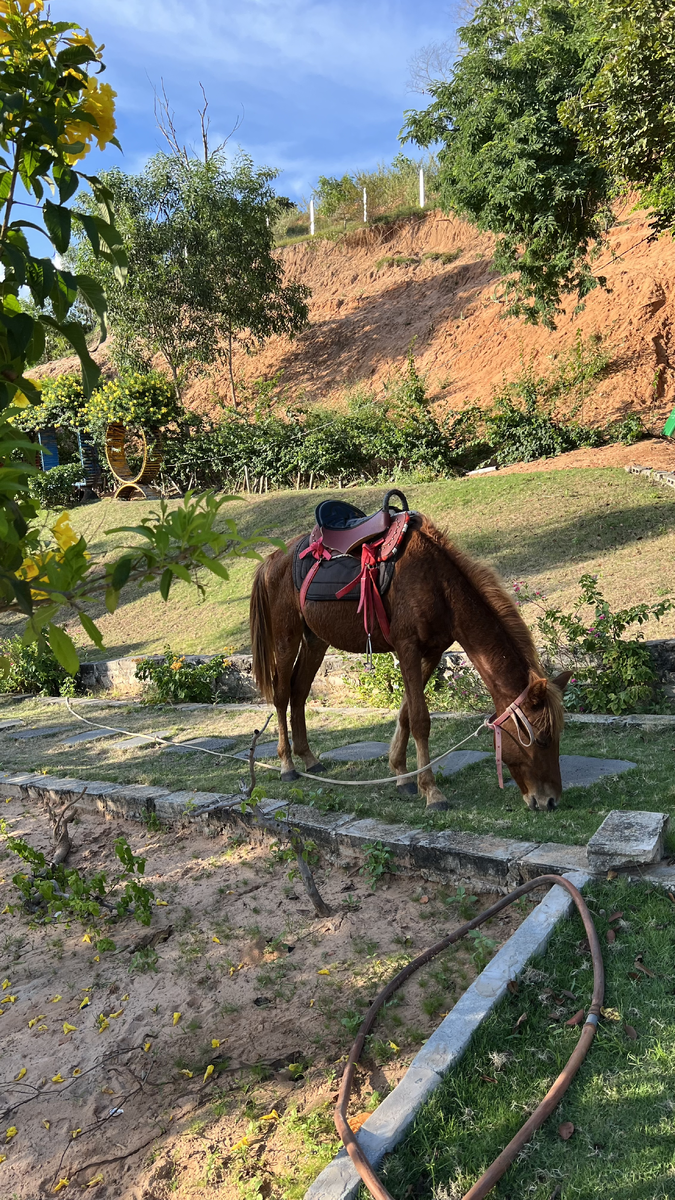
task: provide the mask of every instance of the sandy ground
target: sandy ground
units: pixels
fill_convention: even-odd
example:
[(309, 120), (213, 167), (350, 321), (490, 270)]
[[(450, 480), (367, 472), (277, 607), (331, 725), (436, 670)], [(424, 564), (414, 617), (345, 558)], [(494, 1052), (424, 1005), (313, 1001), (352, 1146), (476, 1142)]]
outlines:
[(551, 458), (544, 458), (526, 463), (518, 463), (500, 470), (497, 474), (516, 473), (527, 473), (544, 470), (548, 471), (575, 468), (589, 468), (627, 466), (637, 464), (657, 470), (675, 471), (675, 441), (658, 438), (649, 438), (632, 446), (616, 444), (595, 448), (583, 448)]
[[(192, 828), (154, 833), (135, 823), (85, 816), (71, 828), (74, 847), (67, 863), (84, 871), (113, 870), (115, 837), (126, 836), (135, 853), (147, 856), (146, 878), (157, 899), (149, 929), (128, 918), (88, 930), (77, 921), (47, 923), (4, 907), (17, 898), (11, 875), (21, 864), (6, 848), (1, 850), (0, 943), (2, 1058), (0, 1102), (6, 1140), (0, 1170), (0, 1200), (32, 1200), (60, 1189), (67, 1195), (85, 1188), (101, 1200), (165, 1200), (192, 1195), (196, 1186), (215, 1196), (258, 1195), (278, 1200), (299, 1194), (333, 1152), (336, 1138), (329, 1119), (344, 1058), (366, 1006), (394, 972), (459, 921), (457, 906), (443, 903), (455, 891), (413, 877), (388, 874), (373, 893), (360, 871), (323, 863), (316, 868), (317, 882), (334, 915), (317, 919), (298, 880), (290, 880), (282, 849), (247, 835)], [(370, 1110), (404, 1072), (415, 1051), (476, 974), (470, 946), (451, 951), (407, 983), (377, 1027), (358, 1078), (351, 1114)], [(16, 800), (2, 804), (5, 830), (46, 851), (51, 844), (45, 812)], [(528, 908), (521, 904), (482, 928), (497, 946), (509, 936)], [(115, 950), (96, 947), (102, 934), (114, 941)], [(469, 907), (486, 907), (493, 898), (485, 896)]]

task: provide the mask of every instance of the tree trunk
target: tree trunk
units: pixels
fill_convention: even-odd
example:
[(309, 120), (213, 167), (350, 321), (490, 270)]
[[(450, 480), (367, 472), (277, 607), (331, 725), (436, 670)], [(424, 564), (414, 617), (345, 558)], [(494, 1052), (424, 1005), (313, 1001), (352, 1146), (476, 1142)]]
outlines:
[(228, 322), (228, 361), (230, 388), (231, 398), (233, 406), (237, 409), (237, 401), (233, 369), (233, 342), (231, 322)]

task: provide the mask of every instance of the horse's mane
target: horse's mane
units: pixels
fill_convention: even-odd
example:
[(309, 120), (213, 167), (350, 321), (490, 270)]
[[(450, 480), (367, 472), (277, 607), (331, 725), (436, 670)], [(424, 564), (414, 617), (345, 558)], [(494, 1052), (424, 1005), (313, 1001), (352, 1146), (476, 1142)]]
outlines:
[[(486, 563), (473, 559), (461, 550), (427, 518), (423, 517), (419, 532), (445, 552), (487, 605), (525, 663), (529, 673), (531, 684), (545, 676), (532, 635), (519, 612), (517, 606), (494, 569)], [(545, 693), (544, 722), (547, 732), (554, 734), (559, 733), (564, 725), (562, 695), (558, 687), (548, 686)]]

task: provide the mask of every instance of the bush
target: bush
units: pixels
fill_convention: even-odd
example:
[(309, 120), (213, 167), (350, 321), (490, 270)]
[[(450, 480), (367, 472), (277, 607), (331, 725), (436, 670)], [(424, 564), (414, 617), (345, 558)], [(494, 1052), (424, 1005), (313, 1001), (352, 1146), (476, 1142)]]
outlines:
[(72, 676), (58, 663), (49, 646), (40, 648), (37, 641), (23, 646), (20, 636), (0, 640), (0, 654), (5, 660), (5, 675), (0, 674), (0, 691), (7, 693), (34, 693), (51, 696), (64, 695), (72, 695), (75, 689)]
[[(668, 712), (668, 705), (649, 650), (640, 644), (643, 636), (640, 632), (632, 640), (623, 640), (624, 633), (634, 625), (640, 626), (650, 619), (658, 620), (675, 607), (672, 600), (665, 598), (653, 604), (640, 604), (613, 612), (602, 594), (595, 575), (585, 574), (579, 580), (579, 595), (571, 611), (566, 613), (555, 607), (546, 607), (544, 593), (530, 590), (526, 584), (517, 583), (513, 586), (519, 603), (534, 602), (540, 611), (537, 624), (544, 647), (547, 668), (573, 670), (573, 676), (565, 694), (565, 705), (571, 711), (621, 714), (633, 712)], [(583, 613), (589, 609), (593, 612), (590, 618)]]
[(647, 431), (640, 416), (635, 413), (629, 413), (625, 417), (609, 426), (607, 432), (609, 440), (613, 442), (617, 442), (628, 446), (633, 445), (647, 436)]
[(59, 428), (64, 427), (74, 430), (84, 427), (86, 400), (82, 387), (81, 375), (65, 374), (54, 378), (48, 378), (41, 381), (42, 403), (35, 407), (27, 407), (20, 410), (14, 420), (17, 427), (26, 432), (30, 432), (51, 427)]
[(151, 684), (144, 702), (162, 704), (195, 703), (215, 703), (217, 698), (217, 681), (230, 664), (225, 655), (217, 655), (204, 663), (187, 662), (185, 656), (176, 655), (166, 646), (164, 660), (144, 659), (137, 664), (135, 675), (138, 679)]
[(69, 508), (80, 499), (75, 485), (84, 482), (84, 470), (81, 464), (77, 462), (57, 466), (48, 471), (41, 471), (36, 475), (29, 477), (29, 491), (43, 509)]
[[(453, 654), (449, 671), (439, 666), (425, 687), (425, 697), (430, 711), (471, 711), (484, 712), (491, 708), (492, 701), (477, 671)], [(398, 661), (393, 653), (373, 655), (373, 670), (362, 669), (358, 677), (358, 689), (360, 697), (366, 704), (376, 707), (400, 707), (405, 695), (403, 680)]]
[(149, 430), (161, 429), (185, 416), (184, 411), (178, 402), (173, 388), (167, 379), (156, 371), (147, 374), (135, 373), (110, 381), (93, 393), (86, 407), (86, 428), (100, 440), (104, 439), (108, 423), (118, 422), (131, 427), (142, 427)]

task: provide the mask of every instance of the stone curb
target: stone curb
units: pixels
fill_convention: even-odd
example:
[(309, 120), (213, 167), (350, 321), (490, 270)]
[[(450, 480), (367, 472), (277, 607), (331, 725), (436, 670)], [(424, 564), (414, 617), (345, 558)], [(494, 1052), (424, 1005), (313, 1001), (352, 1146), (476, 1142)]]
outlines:
[[(415, 1057), (402, 1080), (361, 1127), (357, 1135), (357, 1141), (374, 1167), (402, 1140), (421, 1108), (441, 1082), (445, 1074), (457, 1064), (466, 1050), (474, 1033), (506, 993), (507, 983), (521, 972), (532, 957), (544, 951), (558, 922), (569, 915), (574, 906), (571, 896), (562, 889), (553, 887), (501, 948), (485, 969), (464, 993)], [(354, 1200), (362, 1182), (344, 1147), (314, 1181), (305, 1194), (305, 1200)], [(564, 875), (579, 889), (592, 877), (586, 872), (569, 872)]]
[[(675, 868), (659, 863), (663, 850), (663, 835), (667, 827), (667, 814), (611, 812), (594, 837), (597, 841), (607, 826), (601, 859), (590, 861), (587, 846), (530, 842), (447, 830), (429, 831), (404, 825), (390, 825), (373, 818), (358, 818), (352, 813), (322, 813), (307, 805), (289, 805), (282, 800), (264, 799), (258, 806), (266, 818), (282, 810), (304, 838), (310, 838), (332, 859), (362, 863), (366, 844), (380, 841), (406, 869), (420, 872), (424, 879), (439, 882), (452, 881), (481, 887), (484, 891), (504, 894), (524, 881), (545, 873), (560, 874), (572, 871), (603, 875), (609, 866), (630, 867), (643, 873), (658, 869), (663, 874), (664, 886), (675, 887)], [(261, 830), (254, 813), (241, 811), (242, 795), (182, 790), (146, 785), (127, 785), (114, 782), (51, 777), (41, 773), (0, 771), (0, 787), (15, 798), (71, 802), (85, 792), (76, 806), (86, 811), (103, 813), (111, 817), (148, 821), (153, 815), (169, 826), (195, 820), (231, 825), (245, 824), (251, 830)], [(616, 851), (616, 830), (613, 836), (608, 826), (617, 821), (632, 828), (635, 846), (629, 856), (604, 859)], [(625, 841), (630, 830), (619, 837)]]

